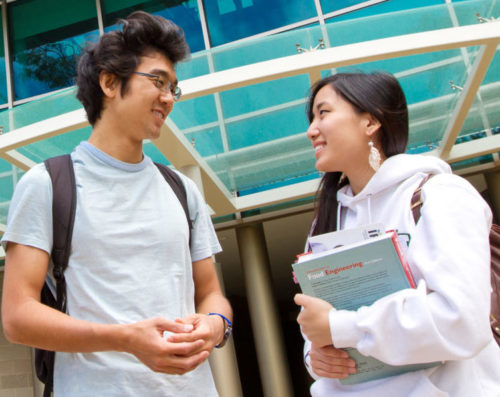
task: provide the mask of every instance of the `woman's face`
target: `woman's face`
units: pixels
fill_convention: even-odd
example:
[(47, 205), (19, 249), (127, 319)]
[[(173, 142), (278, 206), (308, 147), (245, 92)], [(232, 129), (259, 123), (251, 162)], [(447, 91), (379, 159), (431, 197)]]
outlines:
[(325, 172), (343, 172), (347, 174), (355, 167), (366, 166), (369, 150), (368, 143), (370, 139), (369, 134), (370, 119), (374, 119), (367, 113), (357, 113), (352, 105), (341, 97), (330, 85), (326, 85), (318, 91), (313, 104), (313, 119), (308, 129), (307, 134), (315, 150), (316, 164), (317, 170)]

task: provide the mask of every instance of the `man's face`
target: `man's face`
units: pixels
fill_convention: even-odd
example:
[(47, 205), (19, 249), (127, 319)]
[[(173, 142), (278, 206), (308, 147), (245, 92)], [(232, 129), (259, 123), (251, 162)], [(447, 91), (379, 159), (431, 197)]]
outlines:
[[(140, 74), (133, 73), (127, 83), (127, 88), (124, 94), (116, 97), (111, 105), (121, 130), (133, 140), (155, 139), (159, 137), (160, 130), (166, 118), (173, 108), (174, 98), (172, 93), (168, 86), (177, 87), (177, 78), (172, 62), (159, 52), (153, 52), (145, 56), (143, 56), (135, 72), (144, 73)], [(144, 74), (155, 75), (160, 78), (144, 75)]]

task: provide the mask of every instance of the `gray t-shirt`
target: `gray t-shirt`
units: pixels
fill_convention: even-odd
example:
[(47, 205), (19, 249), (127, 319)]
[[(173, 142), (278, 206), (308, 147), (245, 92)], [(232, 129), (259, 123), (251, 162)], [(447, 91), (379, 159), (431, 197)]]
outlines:
[[(139, 164), (124, 163), (109, 156), (88, 143), (83, 141), (72, 154), (77, 184), (77, 205), (71, 255), (66, 273), (69, 315), (75, 318), (101, 323), (130, 323), (158, 316), (169, 319), (182, 318), (195, 312), (192, 262), (209, 257), (221, 250), (205, 203), (194, 182), (180, 174), (187, 191), (189, 212), (193, 223), (191, 250), (189, 247), (189, 232), (183, 209), (175, 194), (148, 156)], [(130, 354), (115, 352), (92, 353), (56, 353), (54, 388), (55, 396), (217, 396), (208, 361), (190, 373), (181, 376), (160, 374), (152, 371)], [(50, 252), (52, 244), (52, 186), (44, 165), (40, 164), (28, 171), (17, 185), (9, 210), (7, 229), (2, 239), (3, 246), (9, 241), (32, 246)]]

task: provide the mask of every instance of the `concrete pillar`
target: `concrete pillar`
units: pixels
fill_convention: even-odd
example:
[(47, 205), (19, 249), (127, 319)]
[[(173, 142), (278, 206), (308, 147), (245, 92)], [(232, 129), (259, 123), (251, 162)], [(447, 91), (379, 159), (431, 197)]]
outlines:
[(187, 166), (180, 167), (179, 170), (181, 172), (189, 178), (194, 181), (204, 198), (204, 192), (200, 166), (196, 165), (185, 165)]
[(500, 222), (500, 171), (493, 172), (489, 172), (484, 174), (488, 188), (488, 191), (491, 202), (493, 212), (497, 221)]
[(272, 288), (268, 257), (262, 224), (254, 224), (238, 227), (236, 231), (240, 255), (245, 278), (246, 290), (260, 373), (263, 385), (264, 395), (268, 397), (288, 397), (293, 395), (293, 390), (287, 366), (287, 360), (281, 331), (272, 292)]
[[(220, 349), (214, 349), (209, 358), (211, 368), (220, 397), (243, 397), (237, 362), (233, 339), (231, 337), (224, 347)], [(202, 195), (204, 195), (200, 166), (195, 165), (187, 165), (178, 170), (195, 182)], [(224, 292), (224, 284), (220, 265), (214, 261), (220, 284)]]

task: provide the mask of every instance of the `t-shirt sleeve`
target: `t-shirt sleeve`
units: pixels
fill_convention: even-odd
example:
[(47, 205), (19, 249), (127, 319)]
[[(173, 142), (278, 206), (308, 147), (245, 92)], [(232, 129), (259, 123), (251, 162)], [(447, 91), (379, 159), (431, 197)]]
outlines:
[(43, 163), (32, 168), (21, 178), (16, 187), (9, 206), (7, 222), (7, 227), (1, 241), (4, 250), (9, 242), (13, 242), (38, 248), (50, 253), (52, 245), (52, 187), (49, 176)]
[(222, 249), (217, 238), (209, 212), (208, 206), (194, 182), (185, 176), (181, 175), (183, 181), (187, 191), (189, 213), (193, 224), (193, 229), (191, 232), (191, 257), (193, 262), (204, 259), (222, 251)]

